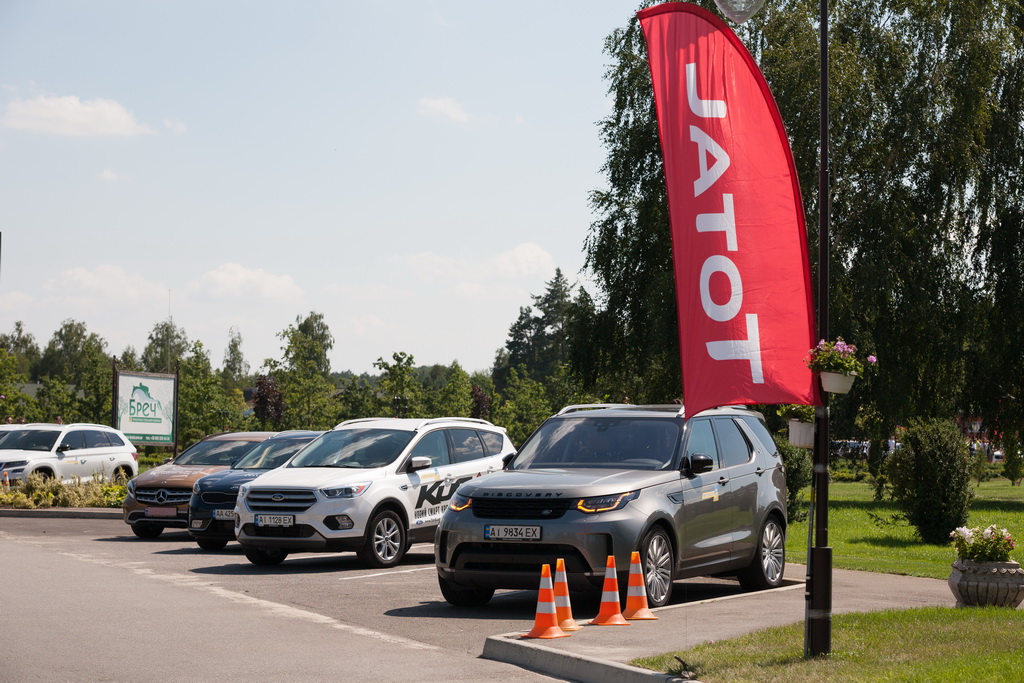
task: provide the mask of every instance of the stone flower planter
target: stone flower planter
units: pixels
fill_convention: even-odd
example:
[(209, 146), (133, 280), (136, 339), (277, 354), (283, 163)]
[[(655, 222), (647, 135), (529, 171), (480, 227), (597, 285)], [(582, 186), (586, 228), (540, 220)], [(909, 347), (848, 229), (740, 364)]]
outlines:
[(979, 562), (958, 558), (953, 564), (948, 584), (957, 602), (957, 606), (1003, 606), (1015, 608), (1024, 600), (1024, 571), (1017, 562)]

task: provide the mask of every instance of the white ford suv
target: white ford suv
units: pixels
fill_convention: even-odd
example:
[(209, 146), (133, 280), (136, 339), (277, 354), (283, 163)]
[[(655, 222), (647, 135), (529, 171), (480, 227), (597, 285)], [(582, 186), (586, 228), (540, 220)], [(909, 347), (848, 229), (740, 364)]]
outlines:
[(372, 418), (345, 421), (311, 442), (285, 465), (240, 486), (235, 512), (235, 532), (248, 560), (257, 565), (280, 564), (290, 552), (327, 552), (354, 551), (371, 567), (391, 567), (400, 561), (411, 543), (431, 541), (440, 518), (459, 485), (472, 478), (502, 469), (504, 459), (515, 451), (504, 429), (483, 420), (450, 417), (430, 419)]
[(30, 474), (36, 473), (48, 478), (56, 478), (65, 483), (78, 479), (84, 482), (99, 476), (127, 481), (137, 474), (137, 450), (122, 432), (108, 426), (95, 424), (65, 424), (33, 423), (31, 424), (7, 425), (0, 432), (0, 476), (11, 482), (23, 480)]

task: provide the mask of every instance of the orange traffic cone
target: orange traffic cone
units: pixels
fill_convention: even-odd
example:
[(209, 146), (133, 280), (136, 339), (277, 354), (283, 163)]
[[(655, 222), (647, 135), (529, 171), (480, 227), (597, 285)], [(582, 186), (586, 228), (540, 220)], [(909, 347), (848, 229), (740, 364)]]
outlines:
[(574, 631), (584, 628), (574, 621), (572, 614), (566, 572), (563, 558), (559, 558), (556, 562), (556, 570), (554, 588), (554, 596), (558, 626), (564, 631)]
[(622, 613), (623, 617), (628, 620), (654, 620), (659, 619), (648, 608), (642, 567), (639, 552), (633, 551), (631, 557), (631, 564), (627, 589), (626, 606)]
[(541, 579), (534, 627), (530, 632), (521, 636), (523, 638), (541, 638), (548, 639), (553, 638), (568, 637), (572, 634), (564, 632), (558, 625), (551, 577), (550, 564), (542, 565)]
[(632, 625), (624, 619), (620, 611), (619, 596), (614, 556), (608, 556), (606, 564), (606, 570), (603, 587), (602, 599), (598, 615), (588, 623), (595, 625)]

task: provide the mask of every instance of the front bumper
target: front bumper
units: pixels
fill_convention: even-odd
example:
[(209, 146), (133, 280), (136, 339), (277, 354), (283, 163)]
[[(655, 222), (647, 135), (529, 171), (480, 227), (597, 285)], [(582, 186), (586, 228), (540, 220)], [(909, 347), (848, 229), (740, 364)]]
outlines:
[[(648, 517), (628, 508), (613, 512), (587, 515), (571, 510), (558, 520), (477, 519), (470, 510), (446, 512), (438, 528), (435, 541), (437, 571), (442, 578), (464, 586), (491, 588), (533, 589), (537, 587), (542, 564), (550, 564), (553, 571), (557, 559), (564, 559), (569, 587), (579, 589), (598, 588), (602, 587), (608, 556), (614, 556), (618, 573), (628, 572), (631, 552), (636, 549), (647, 526)], [(537, 541), (489, 541), (484, 539), (484, 527), (489, 525), (520, 525), (541, 527), (541, 539)]]

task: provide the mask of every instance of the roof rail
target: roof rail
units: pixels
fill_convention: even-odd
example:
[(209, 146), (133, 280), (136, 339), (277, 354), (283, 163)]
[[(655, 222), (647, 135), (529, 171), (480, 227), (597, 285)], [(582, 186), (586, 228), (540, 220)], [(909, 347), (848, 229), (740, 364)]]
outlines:
[(478, 418), (456, 417), (442, 417), (438, 418), (432, 418), (428, 419), (424, 422), (424, 426), (440, 422), (454, 421), (461, 422), (466, 422), (476, 424), (481, 424), (489, 426), (495, 426), (491, 422)]
[(336, 425), (335, 428), (347, 425), (359, 423), (379, 421), (388, 419), (392, 418), (374, 417), (367, 418), (358, 418), (354, 419), (346, 420)]
[(580, 404), (570, 405), (563, 408), (556, 414), (561, 415), (575, 412), (579, 412), (584, 410), (599, 409), (619, 408), (636, 407), (629, 404), (601, 403), (593, 403), (589, 404)]

